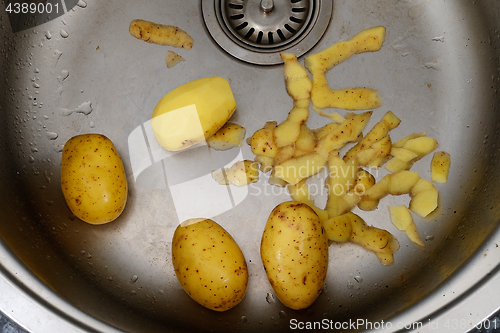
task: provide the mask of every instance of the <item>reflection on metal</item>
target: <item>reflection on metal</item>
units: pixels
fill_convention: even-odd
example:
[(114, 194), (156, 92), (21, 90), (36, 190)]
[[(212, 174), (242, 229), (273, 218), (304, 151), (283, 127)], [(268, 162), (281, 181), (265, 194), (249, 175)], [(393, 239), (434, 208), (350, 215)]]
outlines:
[[(168, 189), (172, 197), (179, 222), (198, 217), (212, 218), (232, 209), (244, 200), (248, 194), (247, 186), (239, 187), (231, 185), (226, 186), (218, 184), (211, 176), (213, 170), (229, 167), (237, 161), (244, 160), (240, 149), (226, 152), (219, 152), (208, 147), (205, 140), (183, 151), (169, 151), (160, 146), (155, 137), (151, 123), (161, 117), (168, 117), (176, 111), (172, 111), (144, 123), (133, 130), (128, 138), (129, 153), (135, 186), (146, 189)], [(203, 131), (198, 120), (199, 135), (203, 136)], [(182, 109), (183, 114), (188, 109)], [(191, 129), (194, 122), (190, 122)]]

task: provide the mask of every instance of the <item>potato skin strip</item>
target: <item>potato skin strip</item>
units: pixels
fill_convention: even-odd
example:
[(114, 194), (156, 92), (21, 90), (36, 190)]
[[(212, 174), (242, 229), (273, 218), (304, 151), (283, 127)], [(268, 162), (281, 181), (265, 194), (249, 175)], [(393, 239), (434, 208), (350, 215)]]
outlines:
[(131, 21), (129, 28), (129, 32), (132, 36), (147, 42), (161, 45), (182, 48), (188, 50), (192, 48), (194, 40), (183, 30), (177, 27), (169, 25), (157, 24), (152, 22), (139, 19)]

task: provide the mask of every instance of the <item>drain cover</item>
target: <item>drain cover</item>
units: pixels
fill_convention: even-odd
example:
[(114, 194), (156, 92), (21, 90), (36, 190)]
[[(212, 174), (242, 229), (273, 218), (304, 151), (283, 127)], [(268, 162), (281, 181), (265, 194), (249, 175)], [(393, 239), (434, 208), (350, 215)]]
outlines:
[(279, 53), (286, 50), (300, 56), (312, 48), (320, 39), (326, 31), (332, 15), (333, 1), (327, 0), (202, 0), (202, 11), (204, 20), (208, 30), (215, 41), (228, 53), (241, 60), (251, 63), (263, 65), (270, 65), (282, 63)]

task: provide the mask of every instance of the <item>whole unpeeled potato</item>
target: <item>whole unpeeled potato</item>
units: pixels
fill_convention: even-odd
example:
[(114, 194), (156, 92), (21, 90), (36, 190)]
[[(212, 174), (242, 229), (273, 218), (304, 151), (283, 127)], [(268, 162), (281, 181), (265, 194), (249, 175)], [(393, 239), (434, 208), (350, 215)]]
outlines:
[(76, 217), (90, 224), (103, 224), (114, 220), (123, 212), (127, 199), (127, 181), (122, 161), (114, 145), (106, 136), (98, 134), (86, 134), (73, 137), (66, 142), (63, 149), (61, 165), (61, 186), (67, 204)]
[(175, 230), (172, 242), (172, 260), (176, 275), (183, 288), (193, 300), (207, 308), (216, 311), (226, 311), (237, 305), (244, 297), (248, 282), (248, 272), (245, 259), (238, 245), (227, 231), (214, 221), (207, 219), (190, 219), (180, 224)]
[(328, 263), (328, 240), (317, 214), (308, 205), (295, 201), (287, 201), (276, 206), (270, 215), (264, 230), (261, 243), (261, 258), (270, 283), (277, 296), (284, 305), (295, 310), (307, 308), (314, 302), (319, 295), (325, 283)]

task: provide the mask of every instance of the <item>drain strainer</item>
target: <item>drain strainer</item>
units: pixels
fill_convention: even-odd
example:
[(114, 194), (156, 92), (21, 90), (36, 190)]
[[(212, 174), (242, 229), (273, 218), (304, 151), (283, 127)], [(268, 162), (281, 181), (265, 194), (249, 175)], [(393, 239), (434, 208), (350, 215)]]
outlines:
[(332, 14), (333, 0), (202, 0), (202, 11), (204, 20), (208, 30), (217, 44), (234, 57), (253, 64), (270, 65), (283, 63), (278, 53), (284, 51), (294, 53), (299, 56), (311, 49), (321, 38), (328, 28)]

